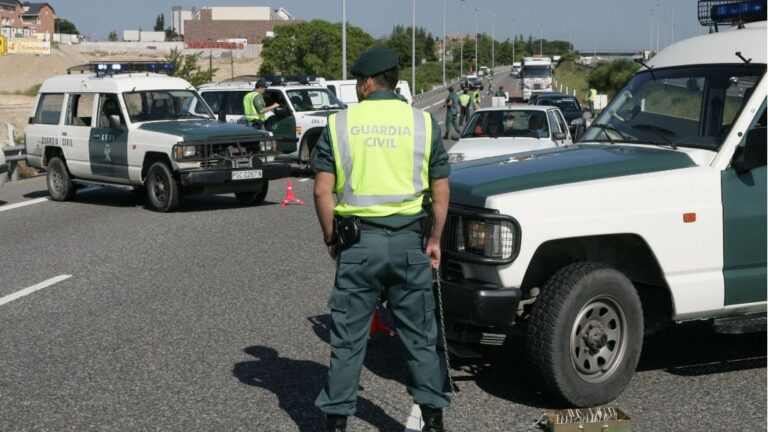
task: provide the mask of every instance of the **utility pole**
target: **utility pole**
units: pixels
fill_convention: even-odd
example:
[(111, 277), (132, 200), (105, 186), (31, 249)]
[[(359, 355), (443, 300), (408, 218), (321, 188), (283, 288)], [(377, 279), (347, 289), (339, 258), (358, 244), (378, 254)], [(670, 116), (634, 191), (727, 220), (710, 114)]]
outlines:
[(346, 0), (342, 0), (342, 79), (345, 80), (347, 79), (347, 37), (346, 24), (347, 20), (346, 15)]
[(514, 64), (515, 60), (515, 52), (516, 38), (515, 25), (516, 23), (514, 19), (512, 20), (513, 30), (513, 44), (512, 42), (513, 52), (512, 61)]
[(542, 38), (543, 30), (543, 26), (544, 25), (540, 24), (540, 56), (543, 55), (543, 36)]
[(475, 22), (476, 26), (475, 31), (475, 65), (474, 69), (475, 73), (478, 73), (479, 68), (478, 47), (478, 15), (479, 9), (475, 7)]
[(492, 38), (491, 42), (492, 48), (492, 69), (495, 69), (495, 18), (496, 14), (492, 14)]
[(463, 77), (463, 47), (464, 43), (463, 24), (463, 3), (467, 0), (460, 0), (460, 34), (461, 32), (460, 39), (460, 77)]

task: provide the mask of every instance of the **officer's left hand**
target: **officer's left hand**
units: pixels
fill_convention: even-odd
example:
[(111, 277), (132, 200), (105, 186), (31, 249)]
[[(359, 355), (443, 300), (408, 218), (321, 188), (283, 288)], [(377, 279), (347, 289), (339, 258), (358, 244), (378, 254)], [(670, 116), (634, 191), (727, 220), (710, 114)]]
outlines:
[(429, 257), (433, 268), (438, 269), (440, 265), (441, 255), (440, 243), (439, 240), (433, 240), (430, 238), (427, 244), (426, 253)]
[(329, 255), (332, 259), (336, 260), (338, 257), (339, 253), (337, 245), (333, 244), (335, 245), (331, 245), (327, 246)]

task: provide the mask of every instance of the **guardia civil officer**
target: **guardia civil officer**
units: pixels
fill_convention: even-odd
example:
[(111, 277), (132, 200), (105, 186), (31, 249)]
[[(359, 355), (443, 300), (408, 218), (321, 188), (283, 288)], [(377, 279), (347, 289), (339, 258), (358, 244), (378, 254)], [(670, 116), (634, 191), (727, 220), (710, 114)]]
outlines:
[(459, 108), (460, 104), (458, 95), (452, 86), (448, 88), (449, 94), (445, 101), (444, 106), (446, 108), (445, 125), (445, 135), (441, 138), (445, 140), (449, 139), (451, 128), (457, 132), (457, 136), (461, 137), (461, 130), (458, 124)]
[(405, 348), (408, 373), (407, 390), (421, 408), (425, 425), (423, 431), (443, 431), (442, 409), (451, 402), (443, 390), (445, 375), (441, 371), (436, 350), (437, 329), (434, 310), (435, 300), (432, 289), (432, 270), (440, 264), (440, 239), (446, 217), (449, 194), (448, 176), (450, 171), (447, 154), (442, 144), (439, 125), (429, 113), (402, 103), (393, 92), (398, 81), (398, 58), (390, 49), (379, 46), (361, 54), (350, 71), (357, 79), (357, 92), (360, 103), (329, 117), (328, 125), (316, 146), (318, 154), (315, 164), (315, 206), (328, 252), (337, 262), (335, 284), (329, 299), (333, 324), (331, 332), (331, 358), (327, 384), (316, 399), (316, 405), (326, 416), (326, 431), (346, 431), (347, 416), (355, 414), (358, 384), (374, 310), (381, 294), (385, 291), (397, 330)]
[(258, 80), (255, 85), (254, 91), (248, 93), (244, 96), (243, 101), (244, 112), (247, 125), (262, 129), (265, 119), (266, 119), (265, 114), (280, 106), (277, 102), (267, 107), (263, 98), (263, 95), (267, 87), (265, 80)]

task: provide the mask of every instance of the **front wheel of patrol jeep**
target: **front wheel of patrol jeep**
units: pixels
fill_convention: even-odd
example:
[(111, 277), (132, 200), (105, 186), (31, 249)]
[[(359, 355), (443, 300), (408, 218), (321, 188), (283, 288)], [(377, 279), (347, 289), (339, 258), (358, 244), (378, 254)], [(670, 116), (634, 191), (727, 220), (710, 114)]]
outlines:
[(249, 192), (239, 192), (235, 193), (235, 197), (240, 204), (245, 206), (250, 205), (257, 205), (261, 204), (265, 200), (268, 190), (268, 181), (263, 181), (260, 190)]
[(548, 393), (572, 406), (589, 407), (604, 404), (616, 398), (629, 384), (639, 360), (643, 339), (643, 313), (640, 299), (631, 281), (619, 271), (599, 263), (574, 263), (563, 268), (546, 283), (532, 307), (526, 340), (526, 354), (533, 371)]
[(145, 183), (148, 201), (150, 208), (159, 212), (170, 212), (178, 208), (180, 193), (178, 184), (175, 180), (170, 169), (166, 163), (162, 162), (156, 162), (151, 165), (148, 171)]
[(65, 163), (62, 158), (57, 156), (52, 158), (51, 158), (47, 165), (47, 186), (49, 194), (54, 201), (67, 201), (72, 199), (75, 193), (75, 189)]

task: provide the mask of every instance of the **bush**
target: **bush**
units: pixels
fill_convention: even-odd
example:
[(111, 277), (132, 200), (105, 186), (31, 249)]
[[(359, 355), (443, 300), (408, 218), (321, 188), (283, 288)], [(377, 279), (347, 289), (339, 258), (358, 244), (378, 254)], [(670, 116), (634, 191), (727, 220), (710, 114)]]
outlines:
[(182, 55), (180, 50), (174, 48), (165, 60), (174, 64), (174, 68), (168, 75), (182, 78), (189, 82), (192, 86), (196, 87), (202, 84), (213, 82), (213, 77), (218, 69), (203, 69), (199, 66), (199, 62), (202, 52), (198, 52), (191, 55)]
[(620, 60), (609, 62), (600, 62), (593, 68), (588, 77), (588, 83), (591, 88), (595, 88), (598, 92), (608, 94), (610, 99), (625, 86), (639, 68), (639, 65), (629, 60)]

